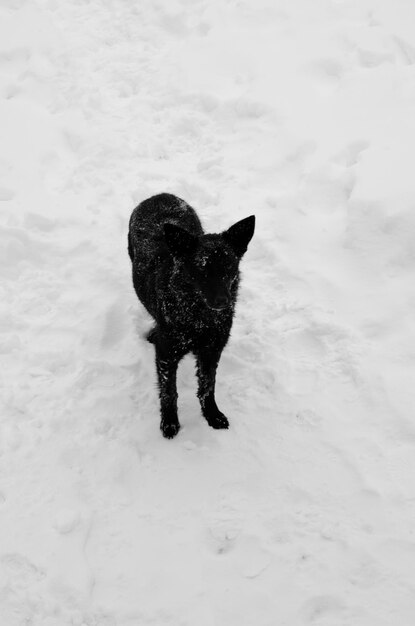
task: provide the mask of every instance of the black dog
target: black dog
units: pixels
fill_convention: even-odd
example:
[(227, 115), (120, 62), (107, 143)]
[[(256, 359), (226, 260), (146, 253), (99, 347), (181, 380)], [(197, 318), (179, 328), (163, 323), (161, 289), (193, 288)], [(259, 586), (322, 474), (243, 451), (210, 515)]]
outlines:
[(205, 234), (195, 211), (184, 201), (171, 194), (162, 193), (146, 200), (136, 207), (130, 218), (128, 241), (128, 250), (133, 266), (133, 284), (138, 297), (157, 324), (146, 337), (155, 347), (161, 407), (161, 429), (165, 437), (172, 438), (178, 433), (180, 426), (177, 414), (176, 372), (178, 364), (185, 354), (192, 352), (197, 359), (198, 394), (203, 414), (210, 426), (217, 429), (229, 427), (228, 420), (218, 408), (215, 401), (215, 384), (216, 370), (222, 351), (228, 340), (233, 320), (239, 280), (239, 263), (254, 233), (255, 217), (251, 216), (239, 221), (221, 234)]

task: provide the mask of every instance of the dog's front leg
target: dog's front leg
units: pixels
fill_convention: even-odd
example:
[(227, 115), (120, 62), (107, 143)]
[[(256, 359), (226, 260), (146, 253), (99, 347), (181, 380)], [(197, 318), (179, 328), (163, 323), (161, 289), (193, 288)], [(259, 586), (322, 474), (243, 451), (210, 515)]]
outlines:
[(178, 363), (178, 359), (164, 355), (156, 346), (156, 362), (161, 410), (161, 420), (160, 427), (165, 438), (171, 438), (176, 436), (180, 428), (177, 412), (177, 397), (176, 376)]
[(196, 355), (197, 363), (198, 391), (198, 395), (203, 415), (210, 426), (216, 429), (227, 429), (229, 425), (228, 419), (217, 407), (215, 399), (215, 392), (216, 372), (221, 353), (208, 350), (203, 350)]

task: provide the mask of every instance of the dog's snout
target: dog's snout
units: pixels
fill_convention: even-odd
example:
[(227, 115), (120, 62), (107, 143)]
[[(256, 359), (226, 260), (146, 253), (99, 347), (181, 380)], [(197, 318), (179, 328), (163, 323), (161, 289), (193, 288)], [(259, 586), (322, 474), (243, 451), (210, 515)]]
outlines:
[(226, 308), (229, 304), (230, 301), (229, 297), (224, 293), (222, 293), (215, 296), (213, 303), (213, 308), (218, 309), (222, 309)]

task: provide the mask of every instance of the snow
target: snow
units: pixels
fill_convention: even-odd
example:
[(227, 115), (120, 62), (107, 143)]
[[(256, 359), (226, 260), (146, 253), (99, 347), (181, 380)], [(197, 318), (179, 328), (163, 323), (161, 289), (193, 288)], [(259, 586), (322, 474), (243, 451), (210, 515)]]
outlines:
[[(415, 267), (413, 146), (415, 142), (415, 6), (408, 0), (229, 0), (99, 1), (3, 0), (0, 7), (0, 402), (0, 621), (2, 626), (194, 626), (308, 625), (319, 626), (413, 626), (415, 611), (415, 424), (413, 419)], [(133, 292), (126, 246), (127, 221), (136, 203), (161, 190), (177, 194), (196, 208), (207, 231), (216, 232), (255, 212), (258, 228), (242, 263), (242, 282), (232, 337), (220, 363), (217, 381), (218, 405), (230, 419), (230, 431), (213, 431), (200, 416), (192, 358), (186, 358), (179, 371), (179, 406), (182, 430), (172, 442), (161, 438), (153, 349), (143, 338), (151, 323)]]

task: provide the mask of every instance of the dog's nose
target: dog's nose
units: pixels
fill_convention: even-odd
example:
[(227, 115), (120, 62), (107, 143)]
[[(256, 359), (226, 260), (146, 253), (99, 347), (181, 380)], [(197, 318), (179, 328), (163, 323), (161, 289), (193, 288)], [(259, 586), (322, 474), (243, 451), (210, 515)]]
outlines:
[(221, 294), (216, 296), (213, 303), (213, 307), (216, 309), (224, 309), (229, 303), (229, 299), (225, 294)]

